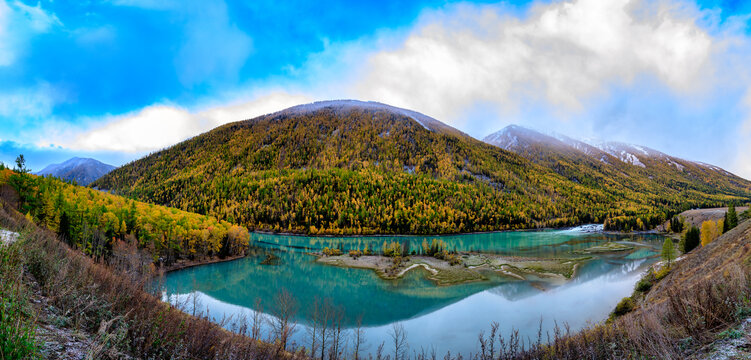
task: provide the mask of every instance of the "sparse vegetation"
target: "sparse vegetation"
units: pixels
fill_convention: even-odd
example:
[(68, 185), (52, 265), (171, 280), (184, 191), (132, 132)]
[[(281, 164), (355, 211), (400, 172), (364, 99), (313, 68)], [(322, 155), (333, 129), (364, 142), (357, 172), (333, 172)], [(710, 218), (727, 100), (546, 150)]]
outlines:
[(38, 356), (38, 341), (35, 335), (36, 328), (30, 307), (28, 289), (23, 280), (22, 244), (18, 242), (9, 245), (3, 244), (0, 240), (0, 358), (9, 360), (34, 358)]

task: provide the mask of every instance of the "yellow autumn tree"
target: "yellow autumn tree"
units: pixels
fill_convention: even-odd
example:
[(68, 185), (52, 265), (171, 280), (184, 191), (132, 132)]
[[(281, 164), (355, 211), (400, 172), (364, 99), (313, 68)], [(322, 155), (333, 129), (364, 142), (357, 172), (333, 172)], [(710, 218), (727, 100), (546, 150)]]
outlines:
[(702, 246), (705, 246), (711, 242), (718, 237), (721, 231), (721, 227), (718, 228), (718, 223), (711, 220), (707, 220), (702, 223), (701, 228), (701, 233), (700, 237)]

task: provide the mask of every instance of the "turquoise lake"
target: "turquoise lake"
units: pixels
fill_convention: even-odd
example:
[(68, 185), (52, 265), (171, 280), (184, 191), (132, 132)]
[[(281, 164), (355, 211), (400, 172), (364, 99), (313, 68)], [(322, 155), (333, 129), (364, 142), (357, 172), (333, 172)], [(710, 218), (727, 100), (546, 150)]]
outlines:
[[(390, 338), (388, 333), (393, 323), (401, 323), (407, 332), (411, 352), (434, 348), (439, 354), (477, 352), (478, 346), (477, 335), (483, 330), (487, 331), (494, 320), (498, 322), (505, 335), (515, 328), (525, 338), (536, 339), (541, 318), (543, 332), (552, 331), (555, 322), (569, 325), (573, 331), (605, 319), (620, 299), (630, 294), (636, 282), (649, 265), (658, 260), (663, 237), (649, 234), (628, 235), (572, 230), (508, 232), (443, 236), (354, 237), (332, 238), (276, 235), (251, 233), (251, 255), (243, 259), (195, 267), (168, 273), (163, 280), (163, 297), (168, 301), (185, 305), (188, 298), (195, 298), (196, 307), (216, 318), (253, 314), (257, 299), (266, 313), (273, 313), (275, 296), (283, 289), (291, 293), (300, 305), (295, 319), (299, 324), (292, 340), (304, 346), (307, 342), (306, 326), (310, 320), (312, 298), (327, 299), (344, 309), (344, 326), (351, 327), (361, 318), (368, 346), (365, 353), (373, 352), (382, 341), (388, 349)], [(425, 277), (426, 272), (420, 268), (411, 271), (399, 280), (382, 280), (372, 270), (343, 268), (315, 263), (315, 257), (305, 253), (325, 248), (362, 249), (367, 246), (377, 251), (384, 241), (409, 241), (412, 247), (417, 247), (425, 238), (429, 243), (435, 237), (446, 242), (450, 250), (477, 251), (511, 256), (557, 258), (580, 257), (575, 251), (612, 241), (633, 245), (635, 249), (624, 252), (596, 255), (581, 266), (571, 280), (561, 285), (552, 285), (545, 281), (521, 280), (490, 274), (487, 281), (447, 286), (437, 286)], [(261, 264), (269, 253), (279, 258), (272, 266)], [(268, 337), (268, 326), (264, 330)]]

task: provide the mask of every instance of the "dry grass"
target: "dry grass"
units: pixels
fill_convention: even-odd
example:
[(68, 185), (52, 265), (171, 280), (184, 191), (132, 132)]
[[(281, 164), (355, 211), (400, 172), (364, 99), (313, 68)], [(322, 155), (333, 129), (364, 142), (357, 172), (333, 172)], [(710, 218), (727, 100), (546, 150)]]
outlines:
[[(230, 332), (205, 318), (191, 316), (161, 301), (156, 297), (144, 291), (144, 287), (151, 279), (143, 276), (139, 281), (133, 281), (131, 276), (120, 276), (109, 267), (95, 262), (56, 239), (55, 235), (30, 223), (4, 203), (0, 208), (0, 225), (23, 233), (24, 263), (27, 270), (41, 286), (42, 293), (71, 320), (72, 326), (97, 337), (97, 348), (92, 350), (94, 358), (101, 359), (131, 357), (155, 359), (302, 359), (304, 355), (285, 352), (275, 345), (253, 340), (246, 336)], [(232, 328), (243, 329), (241, 319), (237, 319)]]
[(751, 315), (751, 297), (749, 275), (751, 268), (751, 221), (747, 221), (710, 244), (691, 253), (675, 265), (671, 273), (653, 287), (637, 309), (612, 321), (596, 325), (575, 333), (557, 327), (553, 334), (544, 334), (549, 341), (525, 341), (514, 334), (505, 339), (497, 335), (493, 325), (489, 337), (480, 336), (481, 350), (473, 359), (641, 359), (645, 358), (664, 359), (681, 359), (699, 357), (698, 351), (702, 346), (716, 339), (717, 334)]

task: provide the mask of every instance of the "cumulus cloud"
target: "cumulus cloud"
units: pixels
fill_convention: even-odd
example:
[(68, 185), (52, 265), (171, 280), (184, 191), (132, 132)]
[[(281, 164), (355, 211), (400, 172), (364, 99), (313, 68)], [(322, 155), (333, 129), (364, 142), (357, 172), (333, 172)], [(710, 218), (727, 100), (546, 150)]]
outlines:
[[(98, 123), (104, 123), (81, 131), (70, 140), (66, 140), (71, 134), (64, 132), (58, 132), (57, 139), (52, 141), (67, 148), (91, 151), (119, 151), (131, 153), (145, 152), (167, 147), (223, 124), (252, 118), (312, 100), (306, 96), (277, 92), (255, 98), (249, 101), (214, 107), (194, 112), (176, 106), (158, 105), (151, 106), (130, 114), (112, 117)], [(46, 141), (37, 145), (44, 146), (51, 141)]]
[(701, 76), (705, 76), (713, 47), (712, 38), (696, 24), (696, 11), (670, 3), (632, 0), (576, 0), (536, 6), (524, 19), (502, 15), (496, 7), (459, 6), (431, 16), (409, 35), (402, 45), (392, 50), (376, 53), (369, 59), (364, 78), (355, 88), (362, 97), (421, 110), (443, 119), (452, 119), (475, 104), (491, 104), (500, 111), (513, 111), (522, 101), (537, 100), (571, 111), (581, 109), (583, 101), (613, 84), (627, 84), (640, 75), (654, 76), (676, 92), (692, 91)]

